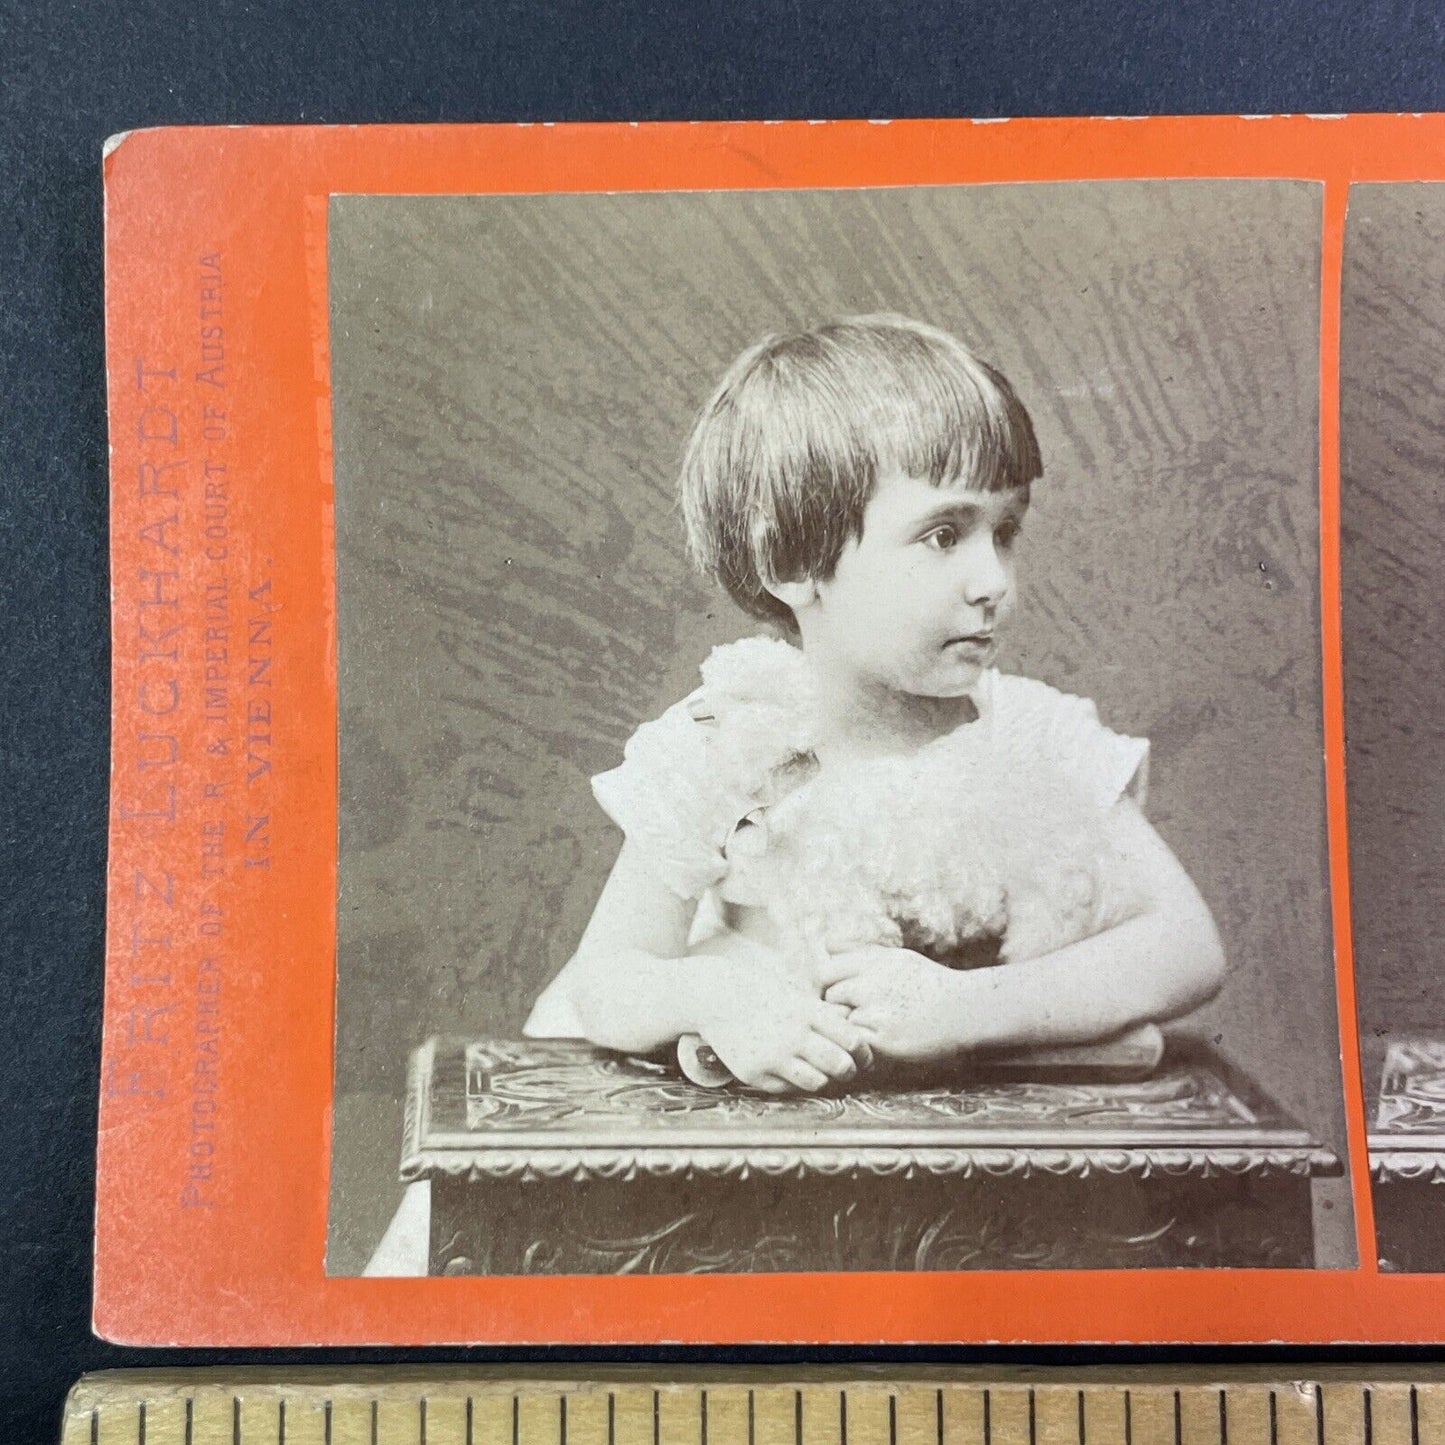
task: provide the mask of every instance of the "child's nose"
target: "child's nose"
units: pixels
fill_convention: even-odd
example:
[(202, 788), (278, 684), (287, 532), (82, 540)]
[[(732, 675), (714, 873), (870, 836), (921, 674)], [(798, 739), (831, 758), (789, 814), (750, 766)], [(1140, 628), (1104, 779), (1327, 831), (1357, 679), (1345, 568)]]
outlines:
[(1009, 570), (992, 536), (988, 536), (969, 549), (964, 575), (964, 596), (970, 605), (996, 604), (1005, 596), (1009, 586)]

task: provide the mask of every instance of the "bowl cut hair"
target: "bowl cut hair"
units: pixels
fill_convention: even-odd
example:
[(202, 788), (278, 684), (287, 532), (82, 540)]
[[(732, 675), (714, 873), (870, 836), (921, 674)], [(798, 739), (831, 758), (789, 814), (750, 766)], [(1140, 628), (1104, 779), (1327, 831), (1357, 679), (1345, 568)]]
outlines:
[(864, 512), (881, 476), (891, 471), (938, 486), (958, 483), (989, 492), (1028, 486), (1042, 475), (1042, 462), (1031, 419), (1006, 378), (945, 331), (899, 315), (877, 314), (839, 318), (813, 329), (763, 338), (734, 361), (703, 408), (686, 448), (678, 486), (689, 552), (701, 571), (718, 582), (747, 614), (794, 631), (792, 611), (768, 590), (768, 582), (830, 579), (847, 542), (861, 538)]

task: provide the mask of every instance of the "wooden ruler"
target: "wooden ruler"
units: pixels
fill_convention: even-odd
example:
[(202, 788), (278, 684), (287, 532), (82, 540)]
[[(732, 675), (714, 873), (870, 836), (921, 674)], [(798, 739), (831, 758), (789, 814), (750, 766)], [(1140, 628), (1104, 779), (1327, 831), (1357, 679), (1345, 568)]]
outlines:
[(1279, 1369), (927, 1371), (884, 1367), (840, 1370), (614, 1370), (592, 1378), (540, 1373), (524, 1378), (440, 1368), (429, 1371), (292, 1369), (107, 1372), (85, 1377), (70, 1393), (63, 1426), (63, 1445), (1426, 1445), (1445, 1444), (1445, 1372), (1323, 1369), (1288, 1380)]

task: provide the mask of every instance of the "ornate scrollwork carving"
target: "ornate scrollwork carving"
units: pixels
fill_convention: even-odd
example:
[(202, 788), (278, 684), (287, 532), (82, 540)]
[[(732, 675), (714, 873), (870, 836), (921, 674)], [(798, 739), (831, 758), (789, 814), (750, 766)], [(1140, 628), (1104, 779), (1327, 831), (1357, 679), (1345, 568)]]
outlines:
[[(682, 1200), (666, 1194), (594, 1197), (573, 1208), (564, 1193), (509, 1185), (501, 1195), (483, 1190), (441, 1199), (435, 1272), (561, 1274), (967, 1270), (1210, 1266), (1297, 1267), (1311, 1263), (1308, 1199), (1297, 1184), (1273, 1185), (1254, 1195), (1220, 1194), (1195, 1182), (1122, 1195), (1116, 1183), (1105, 1198), (1087, 1199), (1068, 1190), (1039, 1195), (1032, 1186), (937, 1188), (904, 1199), (865, 1189), (856, 1198), (748, 1191)], [(609, 1233), (600, 1220), (636, 1218), (634, 1227)]]
[(1257, 1096), (1245, 1098), (1214, 1065), (1188, 1060), (1145, 1080), (1110, 1082), (977, 1079), (782, 1099), (738, 1089), (701, 1089), (662, 1064), (612, 1055), (572, 1042), (486, 1040), (440, 1048), (430, 1044), (416, 1055), (408, 1107), (403, 1176), (529, 1181), (687, 1177), (729, 1178), (876, 1177), (1033, 1178), (1285, 1176), (1300, 1178), (1339, 1171), (1338, 1160)]
[(405, 1177), (431, 1179), (434, 1272), (530, 1274), (1163, 1267), (1184, 1265), (1307, 1266), (1312, 1260), (1310, 1177), (1339, 1169), (1337, 1160), (1211, 1055), (1184, 1052), (1152, 1078), (1130, 1082), (969, 1078), (783, 1100), (734, 1090), (701, 1090), (664, 1065), (610, 1055), (573, 1043), (485, 1041), (419, 1050), (409, 1115)]
[(625, 1149), (611, 1148), (539, 1151), (498, 1149), (405, 1161), (404, 1176), (409, 1179), (441, 1174), (475, 1180), (486, 1178), (524, 1181), (655, 1178), (673, 1176), (747, 1179), (759, 1175), (775, 1179), (837, 1176), (909, 1179), (921, 1175), (948, 1175), (960, 1178), (1026, 1179), (1042, 1175), (1084, 1180), (1097, 1175), (1154, 1178), (1284, 1175), (1305, 1178), (1338, 1170), (1335, 1155), (1319, 1148), (1276, 1150), (1138, 1148), (1126, 1151), (1087, 1149), (1041, 1151), (1022, 1149), (926, 1148), (811, 1150), (804, 1159), (793, 1151), (734, 1149)]

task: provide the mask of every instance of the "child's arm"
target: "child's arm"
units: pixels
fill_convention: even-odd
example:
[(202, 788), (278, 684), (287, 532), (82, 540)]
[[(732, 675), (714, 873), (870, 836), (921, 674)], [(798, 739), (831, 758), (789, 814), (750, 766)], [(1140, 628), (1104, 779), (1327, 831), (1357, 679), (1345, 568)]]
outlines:
[(688, 950), (688, 935), (694, 909), (664, 885), (632, 843), (625, 843), (574, 955), (540, 996), (524, 1029), (527, 1036), (581, 1036), (600, 1046), (628, 1052), (652, 1052), (691, 1032), (701, 1035), (740, 1081), (772, 1092), (819, 1089), (830, 1081), (851, 1078), (857, 1067), (851, 1050), (864, 1051), (861, 1031), (846, 1021), (843, 1007), (827, 1003), (792, 969), (762, 947), (731, 933)]
[(935, 1059), (986, 1048), (1095, 1041), (1146, 1021), (1161, 1022), (1186, 1013), (1214, 996), (1223, 981), (1224, 959), (1217, 931), (1206, 904), (1179, 861), (1130, 799), (1120, 799), (1108, 818), (1117, 844), (1140, 883), (1142, 904), (1136, 915), (1100, 933), (1033, 960), (959, 973), (903, 950), (867, 949), (831, 957), (819, 979), (828, 1000), (852, 1007), (851, 1021), (863, 1029), (880, 1053), (900, 1059)]

